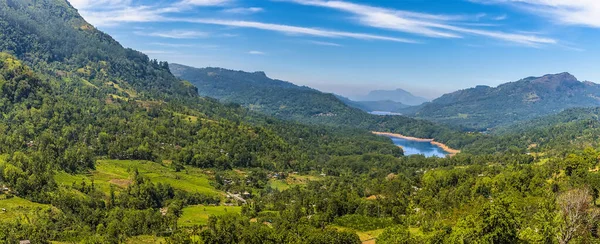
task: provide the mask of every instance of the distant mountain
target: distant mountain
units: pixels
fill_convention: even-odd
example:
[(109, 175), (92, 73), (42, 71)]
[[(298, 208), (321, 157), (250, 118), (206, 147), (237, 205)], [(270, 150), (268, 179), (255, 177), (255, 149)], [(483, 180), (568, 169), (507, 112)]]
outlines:
[(367, 112), (379, 111), (394, 112), (400, 112), (409, 107), (409, 105), (406, 105), (399, 102), (395, 102), (390, 100), (378, 101), (354, 101), (348, 98), (341, 96), (337, 95), (338, 99), (339, 99), (343, 102), (349, 106), (360, 109)]
[(514, 82), (506, 83), (497, 87), (481, 86), (450, 93), (423, 105), (405, 110), (404, 112), (419, 118), (481, 130), (514, 123), (546, 115), (559, 113), (565, 109), (577, 107), (591, 107), (600, 105), (600, 85), (590, 82), (580, 82), (572, 75), (568, 73), (553, 74), (540, 77), (530, 77)]
[(382, 116), (372, 115), (363, 111), (365, 104), (358, 104), (348, 105), (333, 94), (324, 93), (314, 89), (295, 85), (288, 82), (269, 78), (262, 72), (248, 72), (229, 70), (221, 68), (195, 68), (178, 64), (170, 64), (170, 70), (175, 76), (188, 81), (195, 85), (202, 96), (213, 97), (223, 102), (236, 103), (256, 111), (275, 116), (282, 119), (298, 121), (304, 123), (350, 127), (375, 131), (385, 131), (396, 132), (422, 138), (436, 138), (436, 140), (450, 143), (451, 147), (459, 148), (472, 139), (470, 135), (461, 133), (428, 121), (419, 120), (403, 116)]
[(314, 89), (300, 86), (284, 81), (268, 78), (264, 72), (248, 72), (229, 70), (221, 68), (195, 68), (177, 64), (170, 64), (171, 73), (182, 79), (192, 82), (198, 89), (200, 95), (215, 98), (225, 102), (237, 103), (256, 111), (290, 120), (309, 121), (323, 117), (349, 113), (351, 109), (332, 94), (323, 93)]
[(401, 89), (397, 89), (395, 90), (375, 90), (370, 92), (365, 96), (354, 97), (354, 100), (359, 101), (392, 101), (401, 103), (407, 105), (414, 106), (422, 104), (430, 100), (422, 97), (416, 96), (405, 90)]

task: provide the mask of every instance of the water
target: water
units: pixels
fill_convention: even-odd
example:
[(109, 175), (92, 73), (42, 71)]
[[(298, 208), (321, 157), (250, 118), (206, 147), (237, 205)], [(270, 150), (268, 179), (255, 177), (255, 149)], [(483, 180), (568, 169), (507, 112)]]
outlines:
[(400, 138), (390, 137), (395, 145), (402, 147), (404, 151), (404, 155), (408, 156), (409, 155), (416, 155), (421, 154), (427, 157), (431, 157), (435, 156), (440, 157), (444, 157), (450, 153), (448, 153), (438, 146), (434, 145), (429, 142), (424, 142), (405, 139)]
[(371, 113), (369, 114), (376, 115), (383, 115), (381, 116), (385, 115), (388, 116), (386, 115), (392, 116), (403, 115), (400, 113), (391, 112), (385, 111), (373, 111), (368, 113)]

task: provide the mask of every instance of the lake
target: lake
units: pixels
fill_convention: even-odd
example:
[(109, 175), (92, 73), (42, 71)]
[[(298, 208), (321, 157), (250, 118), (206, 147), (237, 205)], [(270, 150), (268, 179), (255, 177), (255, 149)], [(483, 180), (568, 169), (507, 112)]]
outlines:
[(433, 143), (427, 142), (417, 141), (399, 138), (394, 137), (390, 137), (395, 145), (402, 147), (404, 151), (404, 155), (408, 156), (409, 155), (416, 155), (421, 154), (427, 157), (431, 157), (435, 156), (440, 157), (444, 157), (450, 153), (448, 153), (438, 146), (431, 144)]
[(373, 115), (390, 116), (394, 116), (403, 115), (400, 113), (398, 113), (386, 111), (370, 111), (372, 112), (368, 112)]

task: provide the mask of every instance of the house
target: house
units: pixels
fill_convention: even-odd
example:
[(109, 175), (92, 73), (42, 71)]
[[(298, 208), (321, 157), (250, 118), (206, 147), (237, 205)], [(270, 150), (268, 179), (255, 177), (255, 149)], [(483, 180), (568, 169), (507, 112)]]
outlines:
[(20, 240), (19, 244), (31, 244), (30, 240)]

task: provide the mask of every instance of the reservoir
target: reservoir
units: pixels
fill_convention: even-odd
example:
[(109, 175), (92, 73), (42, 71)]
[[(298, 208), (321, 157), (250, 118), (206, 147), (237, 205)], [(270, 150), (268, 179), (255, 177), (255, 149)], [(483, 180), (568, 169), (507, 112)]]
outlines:
[(444, 157), (450, 153), (445, 151), (437, 145), (434, 145), (430, 142), (426, 141), (418, 141), (400, 138), (388, 136), (390, 138), (391, 138), (394, 144), (403, 148), (404, 152), (404, 155), (408, 156), (411, 155), (416, 155), (421, 154), (427, 157), (431, 157), (435, 156), (440, 157)]
[(370, 111), (372, 112), (368, 112), (373, 115), (388, 116), (394, 116), (403, 115), (400, 113), (391, 112), (385, 111)]

